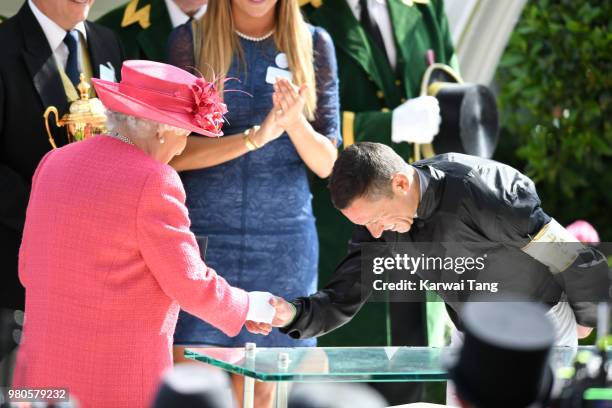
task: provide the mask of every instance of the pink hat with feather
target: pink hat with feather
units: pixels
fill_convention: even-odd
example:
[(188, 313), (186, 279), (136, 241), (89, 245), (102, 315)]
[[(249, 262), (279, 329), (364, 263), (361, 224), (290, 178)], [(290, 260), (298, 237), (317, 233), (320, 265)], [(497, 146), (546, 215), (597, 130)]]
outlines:
[(122, 81), (118, 83), (97, 79), (92, 79), (98, 97), (108, 109), (137, 117), (148, 119), (188, 130), (205, 136), (216, 137), (223, 135), (221, 128), (223, 121), (223, 116), (227, 111), (227, 107), (222, 101), (214, 83), (205, 80), (175, 66), (146, 60), (128, 60), (123, 63), (121, 73)]

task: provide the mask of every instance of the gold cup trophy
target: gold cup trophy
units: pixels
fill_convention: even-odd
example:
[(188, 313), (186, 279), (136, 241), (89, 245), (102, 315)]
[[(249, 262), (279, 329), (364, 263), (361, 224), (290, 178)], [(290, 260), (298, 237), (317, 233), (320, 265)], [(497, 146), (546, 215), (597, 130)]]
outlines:
[(45, 126), (51, 146), (55, 149), (57, 146), (51, 132), (49, 121), (49, 117), (53, 112), (58, 127), (66, 126), (68, 139), (69, 143), (86, 139), (94, 135), (106, 132), (105, 126), (106, 122), (105, 108), (98, 98), (89, 98), (89, 92), (91, 87), (87, 82), (83, 73), (80, 73), (80, 82), (77, 88), (80, 94), (80, 98), (71, 103), (69, 110), (60, 120), (58, 111), (55, 106), (50, 106), (44, 111)]

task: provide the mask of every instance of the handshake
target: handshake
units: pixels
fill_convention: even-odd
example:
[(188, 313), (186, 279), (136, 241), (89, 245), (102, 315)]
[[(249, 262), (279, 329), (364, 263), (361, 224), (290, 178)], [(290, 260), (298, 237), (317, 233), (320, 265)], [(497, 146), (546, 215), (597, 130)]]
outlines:
[(273, 295), (267, 292), (253, 291), (255, 292), (248, 292), (249, 302), (249, 308), (247, 313), (245, 326), (249, 332), (256, 334), (268, 335), (271, 331), (273, 327), (283, 327), (290, 323), (295, 318), (296, 310), (293, 305), (282, 298)]

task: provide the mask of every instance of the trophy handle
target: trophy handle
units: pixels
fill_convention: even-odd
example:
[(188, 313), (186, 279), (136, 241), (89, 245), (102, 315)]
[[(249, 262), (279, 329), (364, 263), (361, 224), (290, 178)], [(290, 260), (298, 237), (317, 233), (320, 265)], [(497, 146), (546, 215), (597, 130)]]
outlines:
[[(426, 59), (427, 68), (423, 76), (421, 83), (420, 96), (429, 95), (435, 95), (438, 89), (435, 88), (431, 89), (436, 83), (429, 85), (430, 78), (434, 70), (440, 69), (456, 80), (457, 83), (461, 84), (465, 82), (458, 73), (454, 71), (451, 67), (445, 64), (435, 63), (435, 55), (433, 54), (433, 50), (427, 50)], [(422, 156), (426, 158), (432, 157), (436, 154), (433, 148), (433, 143), (423, 144), (415, 144), (413, 146), (413, 155), (410, 159), (410, 163), (421, 160)]]
[(410, 160), (410, 164), (411, 163), (422, 160), (421, 159), (421, 146), (423, 145), (416, 143), (414, 143), (413, 146), (413, 155)]
[(50, 128), (49, 121), (49, 117), (51, 113), (55, 113), (56, 123), (57, 123), (59, 119), (59, 114), (57, 109), (53, 106), (49, 106), (45, 111), (44, 113), (45, 125), (48, 136), (49, 141), (53, 149), (56, 149), (57, 147), (52, 135)]

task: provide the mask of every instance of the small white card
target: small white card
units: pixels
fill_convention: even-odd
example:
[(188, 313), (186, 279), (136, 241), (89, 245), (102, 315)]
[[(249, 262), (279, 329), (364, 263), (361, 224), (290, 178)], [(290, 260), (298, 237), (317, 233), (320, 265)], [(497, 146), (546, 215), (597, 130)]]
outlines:
[(270, 67), (267, 68), (266, 77), (266, 82), (270, 84), (274, 84), (279, 77), (288, 79), (290, 82), (292, 79), (292, 73), (289, 71), (270, 66)]
[(115, 70), (111, 63), (107, 62), (106, 64), (100, 64), (99, 69), (99, 73), (100, 79), (113, 82), (117, 82), (116, 79)]

